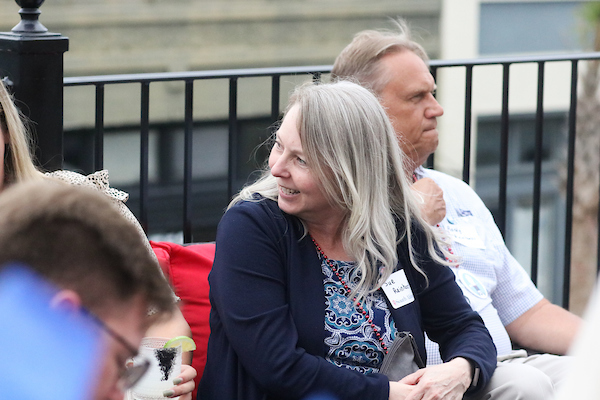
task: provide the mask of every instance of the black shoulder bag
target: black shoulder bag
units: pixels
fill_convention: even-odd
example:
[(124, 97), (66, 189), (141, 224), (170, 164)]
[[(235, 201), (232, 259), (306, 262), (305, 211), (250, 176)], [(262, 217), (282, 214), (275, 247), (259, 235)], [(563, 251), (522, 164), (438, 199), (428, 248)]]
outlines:
[(398, 381), (410, 374), (425, 366), (421, 358), (414, 338), (410, 332), (398, 332), (397, 335), (384, 358), (379, 372), (387, 376), (390, 381)]

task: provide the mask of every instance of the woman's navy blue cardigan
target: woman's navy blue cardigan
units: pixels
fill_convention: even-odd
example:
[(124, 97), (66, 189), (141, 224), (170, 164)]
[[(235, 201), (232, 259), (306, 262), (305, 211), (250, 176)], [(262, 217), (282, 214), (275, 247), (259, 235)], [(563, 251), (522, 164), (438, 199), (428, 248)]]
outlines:
[[(219, 224), (214, 265), (209, 277), (211, 309), (210, 321), (211, 329), (206, 366), (198, 391), (200, 400), (220, 399), (302, 399), (318, 393), (330, 393), (337, 399), (388, 399), (389, 387), (387, 378), (380, 374), (364, 375), (326, 362), (325, 299), (321, 263), (310, 237), (302, 238), (303, 229), (297, 218), (283, 213), (274, 201), (263, 200), (258, 202), (243, 202), (228, 210)], [(417, 342), (422, 359), (426, 359), (423, 330), (439, 344), (444, 361), (460, 356), (475, 362), (482, 371), (477, 389), (488, 383), (496, 364), (496, 350), (488, 331), (479, 317), (466, 302), (449, 269), (432, 261), (427, 255), (424, 233), (415, 232), (413, 236), (420, 254), (419, 264), (429, 277), (429, 283), (410, 265), (406, 238), (398, 246), (399, 263), (397, 269), (404, 268), (416, 301), (397, 309), (390, 308), (398, 330), (412, 332)]]

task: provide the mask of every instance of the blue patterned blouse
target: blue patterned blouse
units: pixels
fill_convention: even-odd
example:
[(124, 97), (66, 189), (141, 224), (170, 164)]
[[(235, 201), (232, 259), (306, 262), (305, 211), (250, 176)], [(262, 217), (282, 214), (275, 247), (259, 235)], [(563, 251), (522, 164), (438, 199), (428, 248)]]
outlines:
[[(324, 285), (326, 302), (325, 319), (325, 327), (327, 334), (325, 342), (329, 349), (326, 359), (337, 366), (342, 366), (366, 374), (378, 372), (384, 356), (384, 352), (370, 324), (362, 313), (358, 311), (353, 300), (348, 297), (349, 294), (325, 260), (322, 257), (322, 269), (324, 276)], [(383, 292), (379, 290), (367, 297), (363, 302), (363, 307), (369, 314), (388, 348), (396, 336), (395, 324), (390, 314)], [(354, 262), (339, 261), (329, 260), (335, 264), (340, 276), (351, 290), (355, 288), (360, 279), (361, 273), (357, 269)]]

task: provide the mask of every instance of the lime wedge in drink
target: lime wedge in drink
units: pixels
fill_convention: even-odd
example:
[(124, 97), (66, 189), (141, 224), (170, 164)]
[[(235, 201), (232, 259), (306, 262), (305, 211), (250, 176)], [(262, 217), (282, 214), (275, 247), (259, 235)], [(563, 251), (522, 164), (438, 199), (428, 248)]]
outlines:
[(196, 349), (196, 345), (194, 341), (190, 337), (184, 336), (178, 336), (171, 339), (165, 343), (164, 348), (176, 347), (180, 345), (181, 344), (183, 352), (195, 350)]

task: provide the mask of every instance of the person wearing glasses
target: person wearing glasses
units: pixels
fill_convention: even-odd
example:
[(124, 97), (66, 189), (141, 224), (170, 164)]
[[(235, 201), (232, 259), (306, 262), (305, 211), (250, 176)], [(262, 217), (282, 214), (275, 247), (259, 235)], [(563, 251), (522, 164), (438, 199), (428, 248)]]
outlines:
[[(103, 348), (102, 359), (95, 360), (97, 367), (96, 387), (90, 387), (90, 398), (97, 400), (122, 400), (126, 390), (134, 385), (146, 371), (147, 366), (143, 363), (132, 368), (127, 366), (129, 360), (136, 355), (142, 338), (150, 325), (160, 319), (169, 317), (175, 307), (170, 288), (158, 269), (154, 267), (154, 260), (134, 227), (117, 211), (108, 198), (94, 190), (47, 181), (17, 183), (0, 194), (0, 268), (17, 262), (28, 267), (57, 288), (51, 300), (51, 306), (79, 313), (95, 322), (99, 332)], [(192, 390), (188, 387), (177, 388), (179, 394)], [(35, 360), (22, 360), (30, 364), (35, 372)], [(158, 311), (150, 317), (147, 312), (150, 307)]]
[[(152, 268), (161, 270), (150, 246), (145, 233), (134, 215), (125, 204), (129, 194), (110, 187), (108, 181), (108, 171), (102, 170), (86, 176), (70, 171), (62, 170), (44, 174), (34, 164), (30, 148), (31, 139), (23, 119), (4, 83), (0, 79), (0, 156), (4, 161), (0, 166), (0, 193), (6, 188), (18, 182), (52, 180), (78, 186), (90, 187), (102, 193), (110, 200), (112, 204), (132, 225), (135, 229), (137, 234), (144, 239), (143, 243), (148, 252), (155, 259)], [(152, 325), (146, 335), (164, 337), (191, 336), (191, 330), (178, 307), (171, 314), (171, 318)], [(178, 388), (174, 388), (172, 396), (183, 394), (190, 396), (194, 388), (193, 380), (198, 372), (191, 366), (191, 354), (186, 352), (183, 356), (182, 381)], [(178, 301), (177, 297), (172, 293), (173, 301)]]

